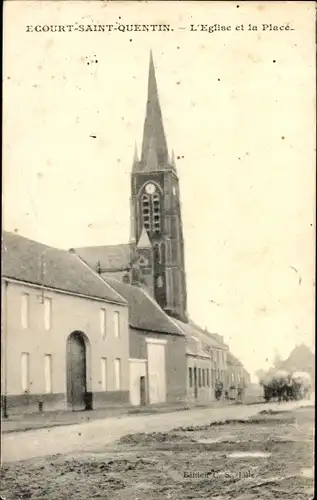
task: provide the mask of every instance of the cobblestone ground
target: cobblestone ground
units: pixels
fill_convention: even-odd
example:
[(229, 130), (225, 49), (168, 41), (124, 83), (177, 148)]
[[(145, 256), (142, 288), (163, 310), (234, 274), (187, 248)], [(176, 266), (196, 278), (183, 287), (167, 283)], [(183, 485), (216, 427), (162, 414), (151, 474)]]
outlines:
[(3, 499), (10, 500), (25, 498), (41, 500), (86, 500), (96, 498), (115, 500), (157, 500), (168, 499), (257, 500), (262, 499), (309, 500), (313, 499), (313, 439), (314, 407), (304, 407), (286, 411), (282, 406), (272, 409), (262, 406), (262, 412), (247, 419), (243, 417), (233, 420), (228, 418), (220, 424), (213, 421), (198, 424), (193, 420), (166, 432), (142, 432), (124, 435), (114, 443), (97, 447), (93, 450), (69, 455), (58, 455), (4, 464), (2, 468), (1, 493)]

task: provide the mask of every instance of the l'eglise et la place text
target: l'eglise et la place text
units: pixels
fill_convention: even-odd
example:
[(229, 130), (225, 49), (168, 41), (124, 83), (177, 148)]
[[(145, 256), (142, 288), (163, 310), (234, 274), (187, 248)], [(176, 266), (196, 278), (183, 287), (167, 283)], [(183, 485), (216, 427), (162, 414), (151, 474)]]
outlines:
[(190, 24), (189, 31), (196, 32), (207, 32), (212, 33), (216, 32), (245, 31), (290, 31), (294, 29), (288, 24), (277, 25), (273, 24), (269, 24), (253, 25), (255, 24), (247, 24), (228, 25), (216, 24), (212, 25), (204, 24)]

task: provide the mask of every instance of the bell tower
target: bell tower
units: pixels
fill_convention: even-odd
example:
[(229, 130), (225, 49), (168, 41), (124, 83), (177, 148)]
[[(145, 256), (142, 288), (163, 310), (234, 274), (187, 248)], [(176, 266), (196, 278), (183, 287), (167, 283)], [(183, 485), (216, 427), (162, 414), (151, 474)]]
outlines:
[(161, 109), (158, 94), (153, 58), (151, 52), (150, 57), (148, 84), (148, 94), (144, 127), (141, 157), (135, 151), (131, 177), (131, 237), (137, 244), (140, 239), (143, 231), (145, 230), (153, 249), (153, 289), (155, 298), (166, 313), (183, 321), (187, 321), (187, 301), (184, 256), (184, 245), (181, 214), (179, 182), (176, 169), (174, 154), (169, 155), (163, 124)]

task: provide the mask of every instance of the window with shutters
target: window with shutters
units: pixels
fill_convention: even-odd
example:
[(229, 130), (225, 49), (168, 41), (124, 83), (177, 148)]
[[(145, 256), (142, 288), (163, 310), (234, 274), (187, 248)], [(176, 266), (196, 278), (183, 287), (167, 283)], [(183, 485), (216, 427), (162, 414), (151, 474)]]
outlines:
[(202, 385), (202, 379), (201, 368), (199, 368), (198, 371), (198, 383), (200, 389)]
[(160, 201), (160, 197), (158, 193), (152, 195), (152, 211), (153, 221), (152, 219), (153, 226), (153, 230), (154, 234), (156, 233), (160, 233), (161, 229), (161, 216)]
[(202, 369), (202, 387), (205, 387), (206, 383), (205, 378), (205, 369)]
[(193, 384), (193, 374), (192, 369), (193, 368), (189, 367), (189, 387), (192, 388)]
[(153, 194), (143, 194), (141, 198), (141, 203), (142, 221), (145, 228), (148, 232), (154, 235), (161, 233), (161, 203), (160, 194), (155, 193)]
[(119, 338), (120, 336), (120, 316), (118, 311), (114, 311), (114, 334), (115, 338)]
[(146, 194), (144, 194), (141, 199), (141, 204), (142, 214), (143, 224), (145, 228), (150, 233), (152, 229), (151, 224), (150, 204), (150, 196)]

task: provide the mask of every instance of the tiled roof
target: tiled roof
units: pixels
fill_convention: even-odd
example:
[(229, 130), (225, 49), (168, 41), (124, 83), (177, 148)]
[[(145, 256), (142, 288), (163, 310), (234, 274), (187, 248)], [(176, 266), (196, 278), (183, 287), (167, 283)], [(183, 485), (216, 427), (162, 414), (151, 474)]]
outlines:
[(117, 245), (113, 245), (77, 248), (73, 249), (91, 268), (96, 270), (100, 264), (101, 271), (121, 270), (130, 266), (131, 260), (131, 244), (119, 244)]
[(129, 323), (131, 327), (139, 329), (161, 333), (173, 334), (183, 336), (182, 332), (153, 299), (148, 294), (143, 288), (123, 283), (113, 278), (107, 277), (102, 278), (127, 301), (129, 305)]
[(96, 274), (83, 263), (78, 256), (65, 250), (56, 249), (18, 235), (3, 230), (2, 235), (2, 276), (34, 284), (48, 287), (87, 296), (99, 298), (119, 303), (126, 304), (122, 297), (113, 290)]
[[(223, 349), (223, 346), (214, 338), (206, 335), (206, 332), (196, 325), (191, 321), (188, 323), (183, 323), (183, 322), (179, 320), (175, 320), (180, 327), (185, 331), (186, 335), (187, 335), (198, 338), (201, 342), (202, 346), (207, 345), (211, 347), (219, 349)], [(208, 352), (205, 350), (204, 348), (205, 352)]]
[(205, 329), (203, 329), (198, 325), (191, 320), (190, 319), (190, 324), (207, 338), (214, 342), (215, 344), (216, 342), (215, 347), (217, 347), (220, 349), (228, 349), (228, 345), (223, 342), (223, 337), (220, 335), (216, 333), (211, 333), (209, 332)]
[(243, 366), (243, 365), (240, 360), (236, 357), (229, 351), (228, 350), (227, 357), (227, 362), (228, 364), (232, 364), (236, 365)]

